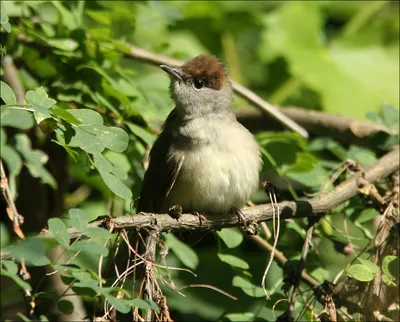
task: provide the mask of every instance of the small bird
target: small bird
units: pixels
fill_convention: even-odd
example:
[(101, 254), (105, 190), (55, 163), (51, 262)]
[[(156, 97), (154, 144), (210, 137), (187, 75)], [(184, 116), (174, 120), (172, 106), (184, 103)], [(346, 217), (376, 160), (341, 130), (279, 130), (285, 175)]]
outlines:
[(138, 212), (167, 213), (170, 207), (180, 205), (184, 212), (207, 213), (207, 214), (235, 212), (244, 206), (258, 186), (261, 165), (260, 150), (252, 134), (238, 122), (232, 110), (232, 86), (224, 65), (212, 56), (200, 55), (178, 67), (160, 66), (170, 77), (170, 94), (175, 106), (166, 120), (161, 133), (151, 149), (149, 166), (145, 175), (137, 208)]

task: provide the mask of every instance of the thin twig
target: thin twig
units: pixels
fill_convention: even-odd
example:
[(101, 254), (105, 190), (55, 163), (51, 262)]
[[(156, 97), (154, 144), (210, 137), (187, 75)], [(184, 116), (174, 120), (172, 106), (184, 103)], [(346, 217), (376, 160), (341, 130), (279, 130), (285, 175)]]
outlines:
[(307, 230), (307, 234), (303, 245), (301, 256), (301, 258), (298, 265), (298, 269), (295, 280), (295, 285), (294, 285), (288, 311), (289, 317), (289, 321), (292, 321), (294, 311), (294, 307), (297, 294), (300, 284), (301, 276), (304, 269), (305, 264), (309, 248), (311, 241), (315, 222), (313, 221), (309, 226)]
[(13, 62), (13, 60), (11, 56), (8, 55), (4, 57), (3, 61), (4, 75), (4, 79), (10, 86), (13, 90), (16, 96), (17, 102), (19, 104), (24, 104), (25, 90), (19, 78), (17, 69), (16, 68)]
[(2, 160), (0, 157), (0, 167), (1, 183), (0, 183), (3, 195), (8, 205), (7, 212), (9, 216), (13, 223), (14, 232), (22, 239), (26, 238), (25, 237), (24, 234), (20, 228), (20, 226), (23, 222), (24, 220), (23, 216), (18, 213), (16, 206), (13, 199), (11, 191), (8, 184), (8, 179), (5, 173), (5, 172)]

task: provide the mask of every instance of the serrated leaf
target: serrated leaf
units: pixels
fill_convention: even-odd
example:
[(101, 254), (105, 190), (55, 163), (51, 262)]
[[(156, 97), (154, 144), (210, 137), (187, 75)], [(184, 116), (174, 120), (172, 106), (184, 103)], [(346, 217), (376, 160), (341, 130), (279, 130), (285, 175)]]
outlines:
[(78, 231), (83, 232), (87, 227), (88, 223), (88, 219), (86, 214), (83, 210), (74, 208), (69, 210), (69, 215), (71, 222), (72, 226), (76, 228)]
[(248, 280), (240, 276), (236, 276), (233, 278), (232, 285), (240, 288), (244, 291), (243, 292), (252, 297), (265, 297), (265, 294), (262, 288), (258, 286), (256, 286)]
[(52, 218), (48, 220), (48, 227), (52, 234), (54, 239), (62, 246), (66, 248), (69, 246), (70, 240), (68, 231), (64, 223), (61, 219), (57, 218)]
[(244, 269), (248, 269), (249, 267), (248, 263), (240, 258), (229, 254), (217, 254), (217, 255), (221, 261), (226, 263), (232, 266)]
[(243, 239), (243, 237), (242, 233), (235, 228), (225, 228), (220, 231), (217, 232), (218, 236), (221, 238), (228, 248), (234, 248), (238, 246), (242, 243)]
[(0, 81), (1, 91), (0, 90), (1, 95), (1, 99), (3, 100), (5, 104), (10, 105), (17, 104), (17, 100), (15, 95), (13, 91), (10, 86), (6, 83), (2, 81)]
[(74, 307), (73, 303), (67, 300), (61, 300), (57, 302), (57, 306), (58, 310), (62, 312), (67, 315), (69, 315), (73, 313), (74, 311)]
[(32, 113), (27, 111), (15, 109), (8, 107), (1, 107), (0, 112), (0, 117), (1, 125), (4, 126), (9, 126), (21, 129), (26, 130), (30, 128), (34, 125), (34, 120), (32, 116)]
[(357, 280), (364, 282), (368, 282), (374, 279), (374, 275), (368, 267), (364, 265), (360, 264), (355, 264), (346, 269), (347, 273), (347, 274), (351, 276)]
[(196, 269), (199, 263), (199, 260), (197, 255), (193, 249), (186, 244), (181, 241), (176, 237), (172, 234), (166, 234), (165, 236), (166, 242), (168, 246), (175, 254), (182, 263), (186, 266), (192, 269)]

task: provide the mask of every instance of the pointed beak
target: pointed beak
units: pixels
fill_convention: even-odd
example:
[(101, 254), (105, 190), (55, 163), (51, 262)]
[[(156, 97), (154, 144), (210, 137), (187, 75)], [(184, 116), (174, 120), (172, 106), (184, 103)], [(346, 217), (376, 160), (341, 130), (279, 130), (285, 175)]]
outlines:
[(159, 67), (165, 71), (167, 73), (177, 79), (183, 81), (182, 75), (181, 71), (177, 68), (172, 67), (165, 65), (160, 65)]

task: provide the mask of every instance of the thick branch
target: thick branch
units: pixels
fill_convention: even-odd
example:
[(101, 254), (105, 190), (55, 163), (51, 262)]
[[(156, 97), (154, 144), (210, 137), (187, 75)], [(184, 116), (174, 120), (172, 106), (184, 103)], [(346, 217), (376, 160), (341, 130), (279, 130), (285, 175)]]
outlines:
[[(167, 214), (149, 214), (141, 213), (136, 215), (99, 219), (89, 224), (92, 226), (105, 226), (108, 228), (113, 227), (115, 231), (124, 230), (134, 230), (142, 228), (152, 229), (156, 228), (160, 231), (165, 232), (189, 230), (208, 230), (239, 226), (244, 225), (237, 217), (230, 214), (218, 214), (205, 216), (209, 222), (205, 223), (199, 221), (198, 217), (191, 214), (183, 214), (178, 220), (173, 218)], [(341, 184), (331, 191), (309, 200), (293, 201), (284, 201), (277, 204), (281, 213), (281, 219), (311, 217), (322, 214), (331, 210), (353, 197), (358, 193), (359, 183), (359, 177), (354, 176)], [(365, 174), (364, 179), (371, 183), (375, 182), (387, 177), (399, 169), (399, 149), (397, 146), (394, 150), (388, 153), (378, 160)], [(271, 220), (273, 216), (274, 210), (269, 203), (242, 210), (247, 222), (258, 222)], [(77, 238), (81, 233), (74, 228), (69, 228), (70, 238)], [(51, 236), (51, 233), (47, 230), (43, 230), (42, 235)]]

